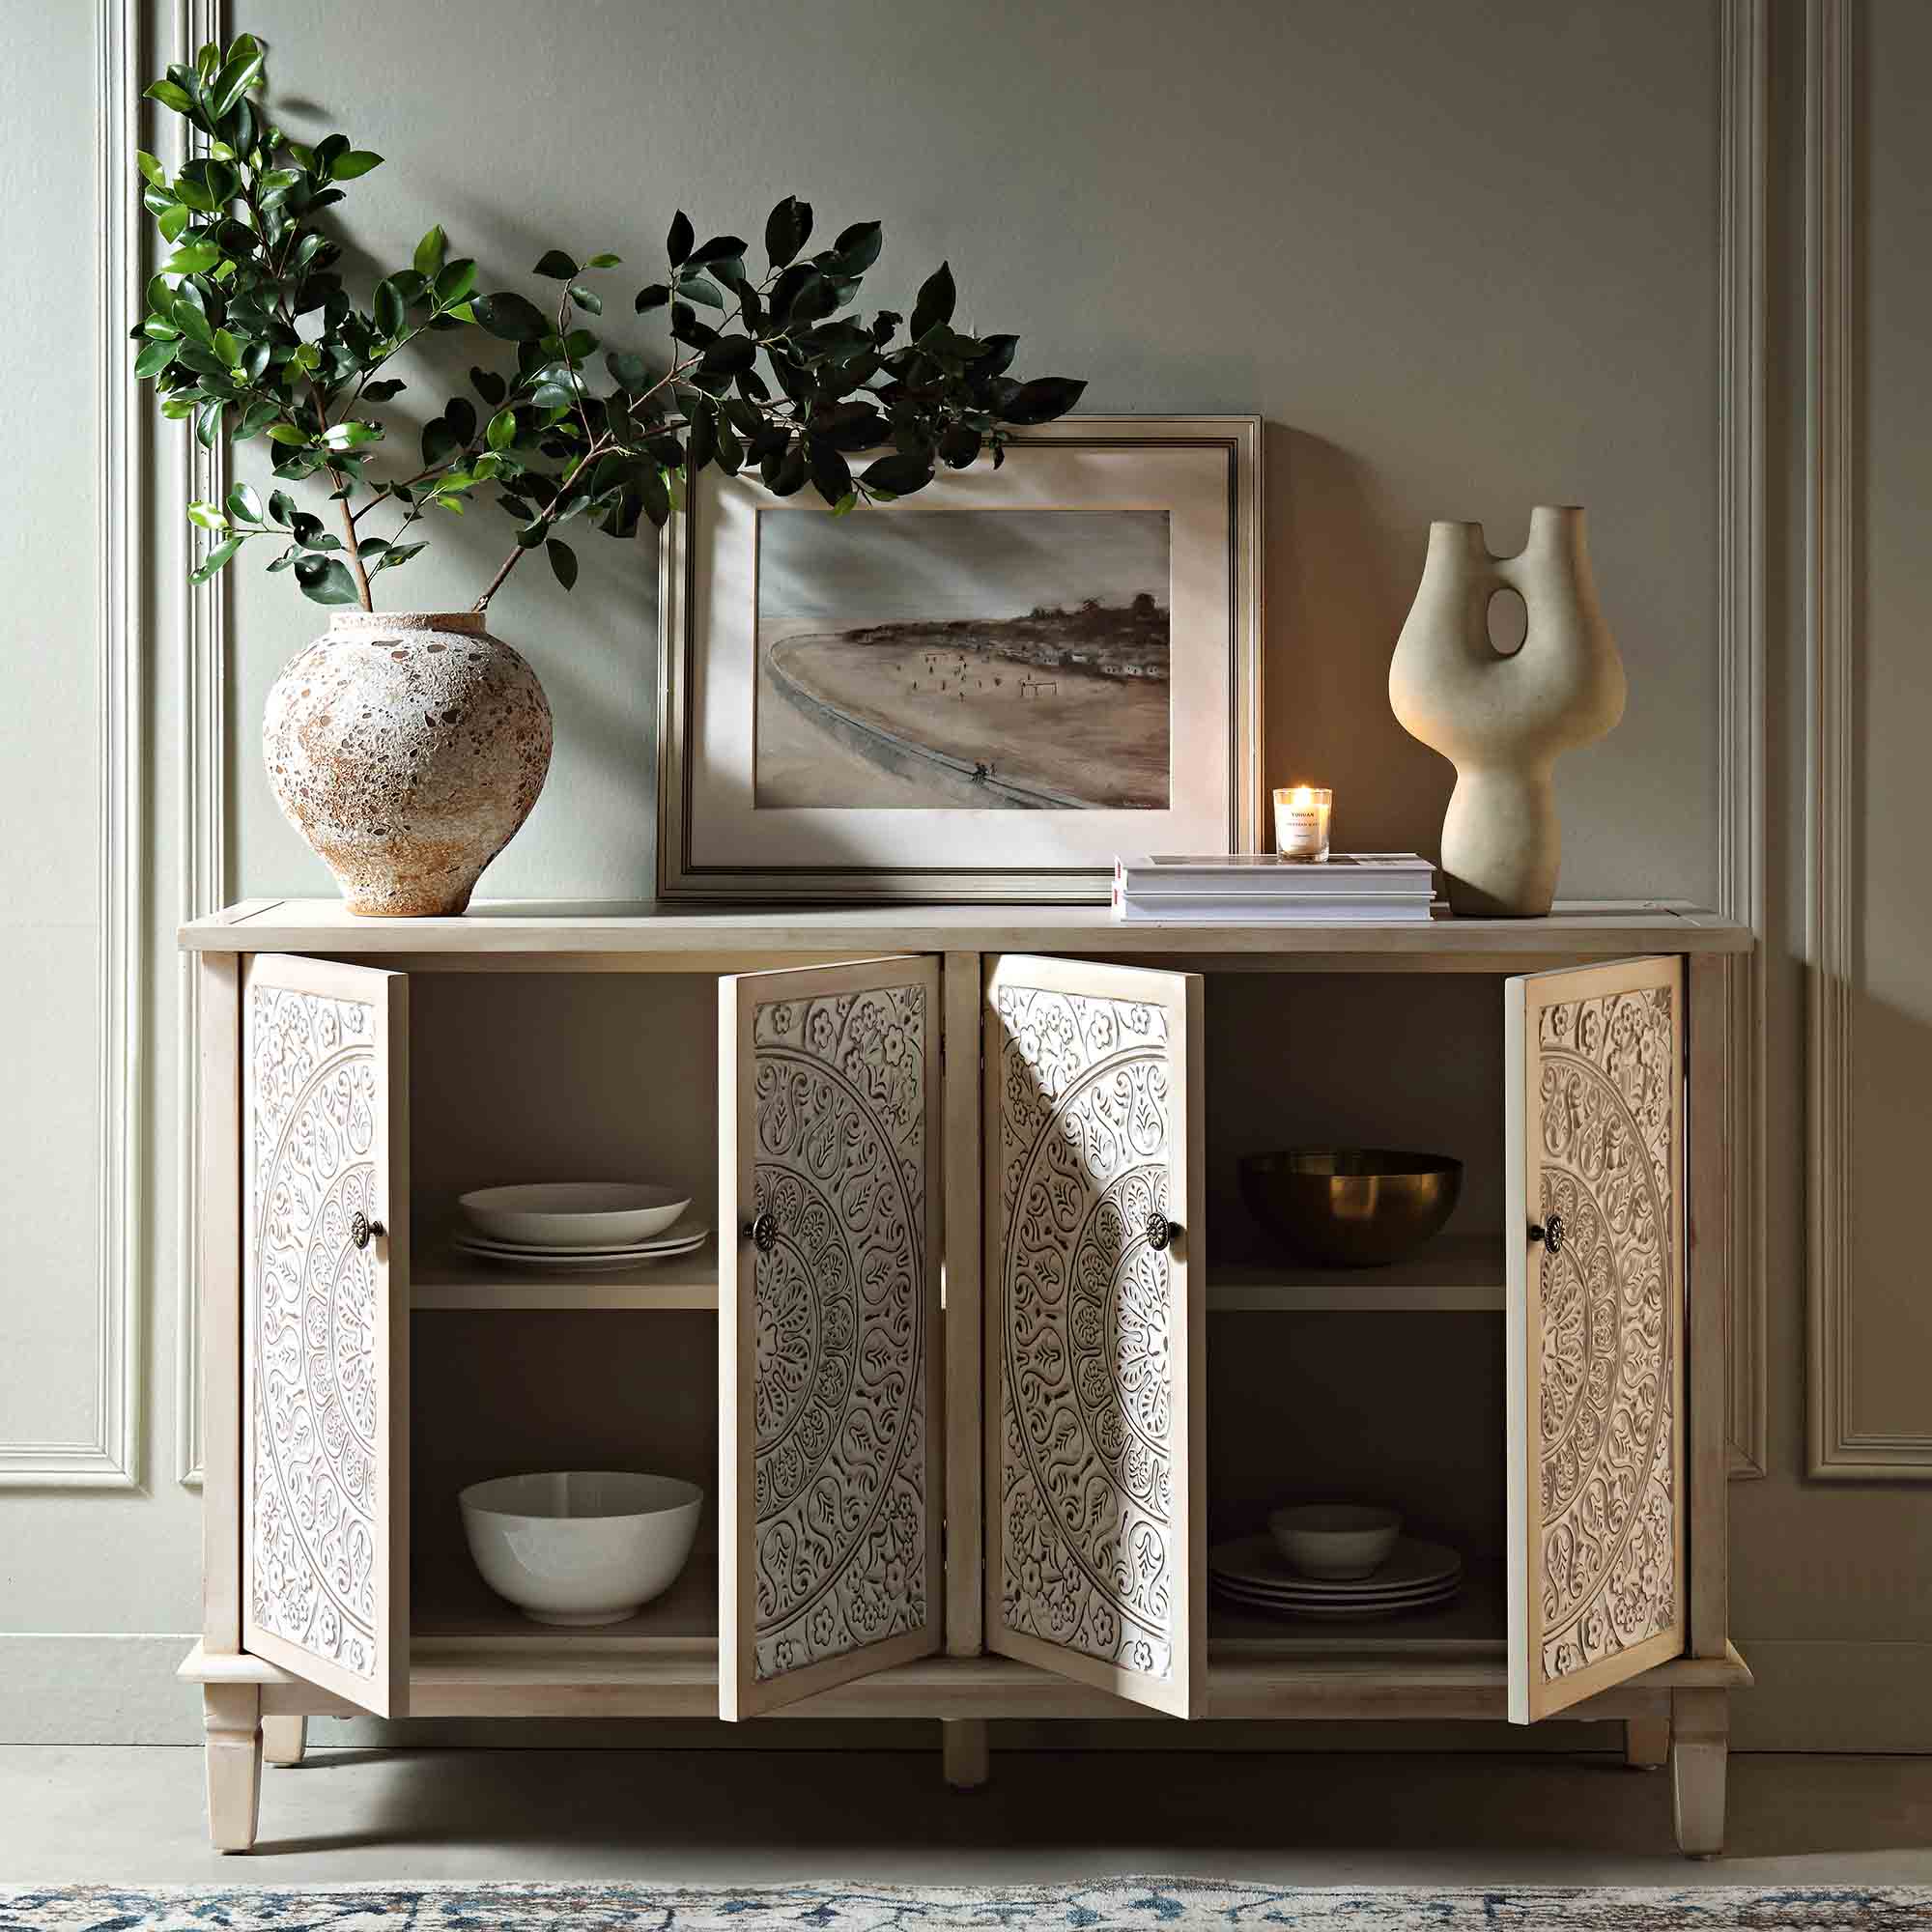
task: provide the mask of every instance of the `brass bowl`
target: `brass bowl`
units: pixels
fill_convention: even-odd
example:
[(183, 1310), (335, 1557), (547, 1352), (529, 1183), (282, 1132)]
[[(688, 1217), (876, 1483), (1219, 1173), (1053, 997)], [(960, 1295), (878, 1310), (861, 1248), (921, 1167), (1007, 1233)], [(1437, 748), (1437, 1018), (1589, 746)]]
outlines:
[(1463, 1163), (1448, 1156), (1394, 1150), (1304, 1148), (1245, 1156), (1239, 1160), (1239, 1182), (1246, 1206), (1264, 1229), (1302, 1258), (1336, 1267), (1365, 1267), (1388, 1264), (1409, 1256), (1442, 1229), (1460, 1197)]

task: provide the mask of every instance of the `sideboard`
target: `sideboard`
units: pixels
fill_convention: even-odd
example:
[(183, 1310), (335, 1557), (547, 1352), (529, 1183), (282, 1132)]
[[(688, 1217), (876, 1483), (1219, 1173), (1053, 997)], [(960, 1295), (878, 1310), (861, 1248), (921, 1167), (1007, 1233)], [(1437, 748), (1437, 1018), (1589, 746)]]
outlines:
[[(642, 906), (498, 902), (455, 919), (367, 921), (326, 901), (251, 901), (184, 926), (199, 1001), (200, 1319), (206, 1482), (204, 1631), (182, 1674), (203, 1687), (211, 1836), (227, 1851), (254, 1842), (262, 1763), (298, 1759), (311, 1715), (936, 1718), (950, 1781), (983, 1780), (992, 1719), (1106, 1718), (1613, 1720), (1632, 1765), (1671, 1767), (1682, 1849), (1721, 1848), (1729, 1693), (1751, 1680), (1726, 1631), (1726, 1062), (1750, 934), (1683, 904), (1562, 905), (1551, 918), (1388, 927), (1115, 924), (1103, 908), (921, 907), (671, 912)], [(696, 1477), (709, 1492), (697, 1552), (671, 1590), (624, 1624), (573, 1632), (527, 1622), (476, 1579), (456, 1520), (461, 1487), (513, 1469), (603, 1466)], [(1278, 1499), (1387, 1500), (1465, 1554), (1467, 1584), (1450, 1605), (1379, 1622), (1273, 1622), (1219, 1601), (1208, 1583), (1209, 1546), (1256, 1530)], [(1446, 1231), (1409, 1262), (1355, 1273), (1303, 1267), (1269, 1255), (1233, 1179), (1241, 1153), (1308, 1143), (1437, 1148), (1465, 1161), (1464, 1193)], [(460, 1260), (445, 1242), (462, 1190), (508, 1180), (620, 1177), (671, 1180), (716, 1210), (717, 1238), (695, 1256), (623, 1272), (550, 1278)]]

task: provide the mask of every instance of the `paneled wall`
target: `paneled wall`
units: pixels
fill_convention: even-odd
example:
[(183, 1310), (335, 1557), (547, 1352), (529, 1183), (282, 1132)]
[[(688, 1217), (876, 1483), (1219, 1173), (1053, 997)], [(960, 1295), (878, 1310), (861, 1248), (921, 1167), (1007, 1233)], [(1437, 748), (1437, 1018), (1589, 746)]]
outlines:
[[(675, 205), (705, 228), (739, 227), (789, 189), (815, 202), (822, 223), (886, 221), (875, 299), (900, 307), (941, 256), (952, 260), (970, 325), (1020, 330), (1025, 368), (1087, 376), (1095, 411), (1261, 412), (1268, 421), (1267, 723), (1271, 773), (1333, 784), (1343, 843), (1433, 847), (1451, 774), (1389, 718), (1385, 670), (1434, 517), (1481, 518), (1496, 550), (1516, 548), (1535, 501), (1581, 501), (1633, 697), (1618, 732), (1562, 766), (1566, 894), (1718, 899), (1767, 921), (1766, 1402), (1740, 1384), (1738, 1529), (1734, 1627), (1772, 1662), (1745, 1738), (1932, 1745), (1932, 1653), (1918, 1641), (1931, 1561), (1918, 1492), (1810, 1481), (1811, 1455), (1857, 1474), (1862, 1435), (1931, 1439), (1924, 1319), (1896, 1219), (1925, 1012), (1914, 869), (1927, 585), (1917, 536), (1926, 136), (1909, 93), (1927, 33), (1917, 0), (1861, 6), (1837, 120), (1815, 113), (1812, 150), (1842, 166), (1844, 385), (1819, 434), (1856, 451), (1830, 525), (1811, 520), (1804, 399), (1821, 317), (1807, 314), (1806, 90), (1839, 15), (1798, 0), (1447, 0), (1427, 8), (1331, 0), (1074, 0), (1051, 8), (841, 0), (808, 7), (556, 6), (539, 35), (510, 0), (448, 9), (263, 0), (233, 14), (271, 44), (279, 112), (301, 132), (338, 126), (388, 157), (351, 203), (355, 246), (393, 267), (433, 218), (502, 287), (551, 245), (622, 253), (608, 312), (617, 338)], [(26, 701), (0, 708), (9, 818), (7, 984), (21, 1030), (6, 1173), (19, 1268), (0, 1361), (0, 1478), (99, 1476), (122, 1490), (0, 1495), (0, 1736), (193, 1735), (192, 1711), (159, 1674), (195, 1615), (194, 1435), (183, 1363), (182, 1028), (173, 920), (220, 897), (330, 890), (272, 807), (256, 749), (264, 690), (323, 614), (258, 571), (200, 599), (183, 591), (179, 507), (198, 479), (171, 424), (128, 434), (117, 301), (131, 267), (114, 226), (75, 220), (98, 194), (125, 213), (128, 80), (178, 56), (216, 0), (102, 0), (22, 24), (14, 51), (37, 81), (0, 132), (32, 247), (71, 251), (101, 225), (98, 305), (25, 311), (62, 434), (35, 438), (7, 480), (8, 613)], [(559, 723), (550, 788), (487, 886), (498, 894), (639, 895), (652, 875), (653, 557), (594, 538), (573, 595), (524, 569), (493, 609), (545, 678)], [(508, 522), (488, 511), (450, 527), (395, 586), (417, 606), (466, 605), (507, 543)], [(1806, 1436), (1805, 1282), (1831, 1316), (1841, 1396)], [(1804, 1094), (1844, 1096), (1832, 1124), (1807, 1262)], [(1805, 1041), (1806, 949), (1836, 990)], [(1807, 554), (1843, 595), (1827, 613), (1803, 576)], [(1827, 891), (1805, 916), (1804, 880), (1814, 837)], [(1771, 206), (1768, 256), (1749, 248), (1756, 195)], [(1771, 28), (1770, 93), (1753, 93), (1762, 20)], [(417, 367), (403, 411), (447, 392)], [(1774, 543), (1752, 546), (1757, 477)], [(76, 354), (75, 313), (103, 328)]]

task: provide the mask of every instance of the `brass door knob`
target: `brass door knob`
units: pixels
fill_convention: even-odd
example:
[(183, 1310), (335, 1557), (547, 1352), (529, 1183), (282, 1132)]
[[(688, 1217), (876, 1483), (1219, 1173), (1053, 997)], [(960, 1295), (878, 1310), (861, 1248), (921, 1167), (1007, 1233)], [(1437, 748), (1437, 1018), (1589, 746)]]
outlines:
[(744, 1224), (742, 1234), (760, 1253), (769, 1253), (776, 1245), (778, 1235), (778, 1225), (775, 1214), (769, 1209), (758, 1212), (754, 1219)]
[(386, 1230), (383, 1222), (371, 1220), (363, 1211), (357, 1210), (353, 1217), (350, 1226), (350, 1235), (353, 1244), (358, 1251), (366, 1249), (373, 1237), (386, 1235)]
[(1152, 1209), (1147, 1214), (1143, 1231), (1151, 1247), (1159, 1252), (1168, 1249), (1173, 1239), (1182, 1232), (1180, 1225), (1171, 1221), (1160, 1209)]
[(1561, 1252), (1565, 1236), (1564, 1223), (1560, 1213), (1552, 1212), (1545, 1223), (1531, 1225), (1528, 1231), (1530, 1241), (1542, 1243), (1552, 1258)]

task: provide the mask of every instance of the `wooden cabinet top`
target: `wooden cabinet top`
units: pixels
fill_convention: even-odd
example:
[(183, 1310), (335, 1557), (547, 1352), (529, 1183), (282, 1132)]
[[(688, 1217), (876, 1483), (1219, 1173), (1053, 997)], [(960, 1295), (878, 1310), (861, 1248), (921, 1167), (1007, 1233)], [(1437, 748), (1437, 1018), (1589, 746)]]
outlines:
[(455, 960), (465, 955), (639, 958), (669, 955), (710, 962), (744, 955), (795, 955), (802, 961), (882, 952), (1085, 952), (1116, 956), (1240, 958), (1251, 965), (1333, 958), (1427, 970), (1433, 962), (1456, 971), (1483, 962), (1507, 967), (1645, 952), (1735, 953), (1752, 950), (1750, 930), (1707, 910), (1677, 901), (1563, 901), (1549, 918), (1527, 920), (1440, 920), (1418, 925), (1116, 923), (1105, 905), (887, 905), (857, 907), (661, 908), (650, 901), (481, 900), (461, 918), (387, 919), (355, 916), (332, 899), (253, 899), (183, 925), (178, 936), (185, 951), (268, 952)]

